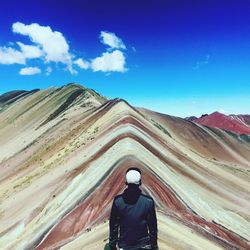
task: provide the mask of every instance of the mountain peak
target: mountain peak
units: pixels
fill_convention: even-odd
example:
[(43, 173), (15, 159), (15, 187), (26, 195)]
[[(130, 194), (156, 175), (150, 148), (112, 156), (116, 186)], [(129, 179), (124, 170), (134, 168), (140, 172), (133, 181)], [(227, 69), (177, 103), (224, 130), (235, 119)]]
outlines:
[(199, 118), (192, 120), (195, 122), (206, 126), (219, 128), (224, 130), (233, 132), (237, 134), (250, 134), (250, 128), (246, 121), (245, 122), (246, 118), (244, 117), (239, 116), (235, 115), (226, 115), (217, 111), (207, 115), (203, 115)]
[(211, 112), (210, 116), (228, 116), (218, 111), (216, 111), (212, 113)]
[(74, 82), (70, 82), (72, 83), (68, 83), (62, 86), (65, 87), (77, 87), (82, 89), (86, 89), (87, 88), (82, 85), (82, 84)]

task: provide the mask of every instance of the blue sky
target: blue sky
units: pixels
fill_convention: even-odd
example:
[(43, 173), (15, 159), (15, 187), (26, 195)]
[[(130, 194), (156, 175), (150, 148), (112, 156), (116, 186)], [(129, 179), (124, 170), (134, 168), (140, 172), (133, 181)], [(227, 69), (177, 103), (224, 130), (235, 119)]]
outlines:
[(101, 1), (89, 0), (55, 1), (56, 0), (18, 1), (8, 0), (1, 4), (0, 27), (0, 94), (11, 90), (22, 89), (46, 88), (52, 86), (59, 86), (71, 82), (76, 82), (93, 89), (110, 98), (120, 97), (125, 99), (134, 105), (141, 106), (164, 113), (183, 117), (219, 111), (229, 114), (250, 113), (250, 2), (246, 0), (208, 0), (163, 0), (127, 1), (117, 0)]

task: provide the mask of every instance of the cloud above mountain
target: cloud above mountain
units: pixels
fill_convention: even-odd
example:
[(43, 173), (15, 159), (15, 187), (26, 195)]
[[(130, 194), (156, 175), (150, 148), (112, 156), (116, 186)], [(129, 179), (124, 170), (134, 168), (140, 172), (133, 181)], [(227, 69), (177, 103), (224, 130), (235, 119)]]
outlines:
[[(48, 67), (50, 68), (49, 75), (52, 71), (52, 67), (53, 63), (62, 65), (72, 74), (76, 74), (78, 73), (75, 67), (82, 70), (90, 69), (94, 72), (98, 71), (107, 72), (126, 72), (127, 68), (125, 66), (126, 62), (126, 58), (122, 50), (127, 49), (121, 38), (119, 38), (114, 32), (101, 31), (99, 36), (100, 42), (107, 46), (106, 51), (101, 54), (101, 55), (91, 59), (84, 59), (73, 53), (65, 37), (61, 32), (52, 30), (51, 26), (44, 26), (34, 23), (27, 25), (21, 22), (17, 22), (12, 25), (12, 32), (29, 38), (31, 44), (25, 44), (19, 41), (10, 44), (12, 46), (0, 46), (0, 64), (10, 65), (15, 64), (27, 65), (27, 63), (32, 64), (34, 59), (46, 66), (45, 74), (48, 75)], [(30, 66), (21, 69), (19, 74), (24, 75), (29, 75), (33, 74), (32, 69), (39, 68)], [(41, 69), (34, 71), (34, 74), (41, 73)]]
[(113, 49), (126, 49), (126, 47), (122, 40), (118, 37), (117, 37), (115, 33), (105, 31), (101, 31), (100, 35), (100, 39), (102, 43), (109, 46)]
[(74, 61), (74, 64), (78, 65), (78, 67), (80, 67), (82, 69), (88, 69), (90, 66), (89, 62), (86, 61), (81, 58), (78, 58), (78, 59)]
[(0, 63), (3, 64), (7, 65), (14, 64), (24, 64), (26, 63), (26, 59), (22, 51), (17, 50), (10, 47), (8, 47), (2, 46), (4, 47), (0, 47)]
[[(71, 56), (69, 52), (69, 46), (65, 38), (61, 33), (57, 31), (53, 31), (49, 26), (40, 26), (39, 24), (35, 23), (28, 25), (18, 22), (13, 24), (12, 28), (13, 32), (29, 37), (31, 41), (35, 44), (32, 49), (36, 48), (37, 50), (41, 50), (46, 62), (61, 62), (67, 64), (71, 63)], [(28, 47), (27, 46), (27, 50), (30, 51)]]
[(37, 67), (24, 67), (26, 68), (22, 68), (19, 72), (20, 75), (31, 75), (40, 74), (41, 72), (41, 70)]
[(119, 72), (123, 73), (127, 71), (127, 69), (125, 66), (126, 62), (126, 58), (122, 50), (126, 50), (126, 47), (122, 40), (114, 33), (106, 31), (101, 31), (99, 38), (100, 38), (101, 43), (108, 46), (106, 52), (102, 53), (102, 55), (91, 60), (91, 64), (90, 65), (91, 69), (95, 72), (97, 71), (108, 72)]
[(93, 71), (112, 72), (110, 71), (122, 72), (126, 72), (127, 70), (125, 67), (125, 57), (122, 51), (118, 50), (114, 50), (113, 52), (106, 52), (101, 55), (101, 56), (96, 58), (92, 60), (91, 65)]

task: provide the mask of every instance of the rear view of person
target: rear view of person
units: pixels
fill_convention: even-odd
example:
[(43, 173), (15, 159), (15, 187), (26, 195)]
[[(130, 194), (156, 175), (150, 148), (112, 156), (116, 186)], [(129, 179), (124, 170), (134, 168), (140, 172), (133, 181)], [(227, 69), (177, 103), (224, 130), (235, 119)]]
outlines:
[(157, 221), (154, 200), (150, 196), (144, 195), (139, 187), (141, 184), (141, 170), (135, 167), (131, 167), (126, 172), (126, 183), (127, 187), (122, 194), (116, 196), (113, 201), (110, 217), (109, 226), (109, 246), (111, 250), (115, 250), (117, 243), (120, 250), (140, 250), (147, 249), (156, 250), (158, 249), (157, 238), (158, 229), (157, 228)]

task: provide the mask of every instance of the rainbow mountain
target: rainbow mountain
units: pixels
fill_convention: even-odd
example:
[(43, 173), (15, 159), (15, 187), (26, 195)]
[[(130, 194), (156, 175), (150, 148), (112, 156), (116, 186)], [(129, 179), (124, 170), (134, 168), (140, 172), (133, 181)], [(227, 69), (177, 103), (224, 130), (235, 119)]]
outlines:
[(241, 136), (216, 128), (212, 128), (177, 117), (166, 115), (142, 108), (133, 107), (126, 101), (118, 98), (110, 100), (91, 89), (72, 83), (59, 88), (52, 87), (44, 90), (14, 91), (0, 95), (0, 249), (86, 249), (101, 250), (108, 240), (108, 226), (110, 210), (114, 196), (122, 192), (126, 188), (124, 178), (126, 169), (134, 164), (142, 169), (142, 192), (153, 197), (156, 206), (158, 225), (158, 241), (160, 250), (177, 249), (250, 249), (250, 136)]

